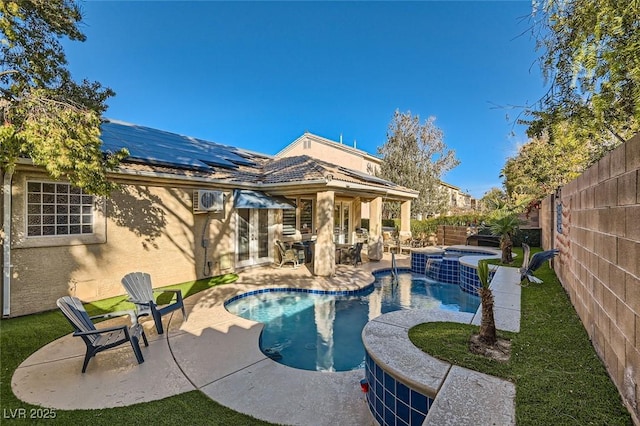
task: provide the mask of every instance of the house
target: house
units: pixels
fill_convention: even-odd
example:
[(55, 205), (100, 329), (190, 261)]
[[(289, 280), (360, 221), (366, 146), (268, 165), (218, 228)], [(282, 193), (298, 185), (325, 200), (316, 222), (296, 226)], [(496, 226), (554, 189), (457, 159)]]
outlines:
[(449, 212), (458, 211), (465, 211), (472, 210), (475, 204), (475, 200), (471, 196), (470, 194), (464, 192), (458, 187), (448, 184), (444, 182), (441, 182), (441, 186), (444, 191), (448, 194), (449, 202)]
[[(368, 175), (373, 176), (380, 170), (381, 159), (355, 147), (355, 140), (354, 147), (333, 141), (305, 131), (304, 134), (292, 142), (274, 156), (277, 158), (281, 158), (294, 156), (305, 155), (332, 163), (341, 166), (360, 171)], [(361, 204), (362, 211), (361, 212), (362, 218), (369, 219), (369, 205), (367, 201)]]
[[(354, 169), (372, 176), (379, 172), (383, 160), (356, 147), (356, 143), (352, 146), (331, 140), (305, 131), (302, 136), (296, 139), (275, 155), (277, 159), (291, 156), (306, 155), (348, 168)], [(447, 193), (448, 213), (473, 210), (476, 202), (469, 194), (464, 193), (460, 188), (441, 181), (441, 190)], [(369, 218), (369, 207), (367, 203), (362, 203), (362, 218)]]
[(381, 237), (382, 199), (393, 199), (402, 202), (402, 228), (408, 230), (411, 199), (418, 197), (416, 192), (348, 167), (304, 155), (279, 158), (195, 138), (113, 120), (104, 120), (101, 130), (104, 151), (128, 148), (130, 155), (110, 177), (122, 186), (108, 198), (95, 197), (63, 181), (55, 181), (28, 160), (19, 161), (13, 173), (3, 173), (3, 201), (0, 205), (3, 221), (3, 273), (2, 294), (3, 318), (54, 309), (57, 297), (72, 294), (87, 302), (123, 294), (120, 278), (132, 271), (151, 272), (156, 287), (198, 279), (271, 263), (277, 258), (274, 241), (314, 241), (312, 269), (315, 275), (330, 276), (335, 270), (335, 243), (353, 243), (356, 229), (360, 226), (362, 203), (370, 203), (370, 236)]

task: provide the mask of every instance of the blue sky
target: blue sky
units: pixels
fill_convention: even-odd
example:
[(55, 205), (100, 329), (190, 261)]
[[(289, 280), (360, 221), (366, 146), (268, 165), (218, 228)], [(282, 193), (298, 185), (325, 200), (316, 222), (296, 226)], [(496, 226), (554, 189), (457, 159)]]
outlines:
[(116, 91), (117, 95), (108, 101), (107, 117), (271, 154), (275, 154), (306, 131), (337, 141), (342, 134), (343, 142), (374, 154), (385, 141), (387, 128), (396, 109), (420, 116), (422, 121), (433, 115), (437, 126), (443, 130), (446, 144), (462, 163), (442, 178), (479, 198), (492, 187), (501, 187), (499, 175), (505, 161), (526, 139), (523, 127), (514, 124), (522, 105), (537, 101), (545, 91), (536, 57), (535, 42), (527, 31), (530, 1), (363, 2), (249, 2), (89, 1), (83, 3), (84, 18), (82, 26), (87, 42), (64, 42), (71, 72), (76, 79), (96, 80)]

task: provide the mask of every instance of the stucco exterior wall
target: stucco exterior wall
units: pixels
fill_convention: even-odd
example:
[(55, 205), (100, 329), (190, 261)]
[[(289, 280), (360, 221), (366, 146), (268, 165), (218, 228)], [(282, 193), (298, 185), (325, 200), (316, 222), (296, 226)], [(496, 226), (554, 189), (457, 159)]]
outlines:
[[(11, 317), (55, 308), (55, 300), (64, 295), (75, 295), (86, 302), (124, 294), (120, 279), (127, 273), (135, 271), (150, 272), (154, 288), (220, 274), (233, 266), (233, 242), (235, 225), (231, 214), (193, 214), (192, 209), (192, 194), (195, 187), (125, 185), (122, 192), (113, 193), (111, 198), (99, 203), (94, 217), (102, 219), (104, 238), (90, 243), (79, 243), (72, 237), (38, 245), (24, 244), (25, 223), (24, 174), (15, 173), (13, 189), (14, 198), (11, 260), (13, 264), (11, 286)], [(203, 235), (209, 239), (209, 248), (205, 250), (202, 244)], [(230, 212), (231, 200), (227, 200), (226, 211)], [(30, 178), (37, 178), (37, 174), (29, 173)], [(205, 269), (209, 260), (212, 270)], [(42, 180), (50, 181), (45, 175), (41, 175)]]
[[(372, 161), (372, 159), (343, 148), (353, 148), (347, 144), (339, 144), (336, 142), (327, 140), (326, 142), (319, 141), (314, 135), (309, 134), (305, 134), (286, 148), (284, 156), (290, 157), (293, 156), (306, 155), (334, 164), (369, 174), (373, 174), (372, 170), (379, 170), (380, 160), (376, 160)], [(370, 207), (368, 202), (361, 203), (361, 216), (364, 218), (370, 218)]]
[[(328, 145), (305, 135), (302, 139), (291, 145), (287, 149), (287, 156), (307, 155), (311, 157), (320, 159), (327, 162), (367, 173), (369, 173), (368, 167), (378, 167), (378, 164), (368, 160), (361, 155), (356, 154), (347, 150), (341, 149), (339, 144), (334, 144)], [(345, 144), (344, 147), (351, 147)]]
[[(551, 243), (549, 230), (553, 229), (553, 244), (561, 251), (554, 262), (554, 268), (588, 333), (593, 345), (638, 424), (640, 397), (640, 158), (640, 134), (611, 152), (577, 179), (562, 187), (559, 200), (554, 202), (553, 197), (548, 197), (541, 207), (541, 218), (545, 249)], [(558, 218), (562, 226), (558, 230)], [(559, 205), (561, 214), (556, 214)]]

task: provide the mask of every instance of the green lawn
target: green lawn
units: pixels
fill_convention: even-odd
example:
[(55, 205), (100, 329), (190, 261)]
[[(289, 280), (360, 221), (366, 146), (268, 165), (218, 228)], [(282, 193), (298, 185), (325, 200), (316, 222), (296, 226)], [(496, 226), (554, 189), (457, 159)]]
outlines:
[[(0, 424), (7, 425), (37, 424), (116, 425), (122, 424), (133, 425), (164, 424), (215, 425), (267, 425), (271, 424), (237, 412), (216, 403), (199, 391), (193, 391), (161, 400), (124, 407), (99, 410), (55, 410), (55, 419), (43, 419), (39, 420), (14, 418), (24, 409), (28, 418), (31, 410), (39, 407), (24, 403), (16, 398), (11, 390), (11, 378), (15, 370), (24, 359), (46, 344), (71, 332), (71, 326), (58, 310), (0, 321), (0, 405), (2, 409)], [(166, 288), (180, 288), (186, 297), (213, 286), (234, 282), (238, 277), (233, 274), (171, 286)], [(85, 306), (90, 316), (106, 312), (134, 308), (126, 301), (124, 296), (102, 300)]]
[[(521, 329), (519, 333), (498, 332), (500, 337), (511, 339), (512, 343), (511, 360), (506, 363), (500, 363), (472, 354), (467, 350), (469, 338), (477, 328), (469, 325), (449, 323), (431, 323), (418, 325), (410, 330), (409, 336), (413, 343), (431, 355), (452, 363), (506, 379), (516, 384), (516, 415), (518, 425), (633, 425), (631, 418), (623, 404), (618, 392), (592, 346), (585, 330), (555, 274), (546, 264), (534, 274), (543, 280), (543, 285), (531, 284), (523, 286), (521, 302)], [(522, 253), (519, 249), (519, 264)]]

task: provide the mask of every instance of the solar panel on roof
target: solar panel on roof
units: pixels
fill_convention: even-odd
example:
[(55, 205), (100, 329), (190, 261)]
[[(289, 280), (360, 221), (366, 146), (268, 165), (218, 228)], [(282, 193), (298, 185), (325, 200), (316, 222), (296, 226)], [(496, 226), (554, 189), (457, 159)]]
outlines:
[(242, 156), (237, 153), (233, 147), (222, 145), (200, 140), (197, 141), (203, 142), (209, 145), (209, 149), (215, 154), (235, 164), (245, 165), (250, 166), (256, 166), (255, 162), (253, 162)]
[(187, 150), (180, 146), (179, 141), (171, 141), (176, 143), (169, 145), (166, 144), (166, 140), (159, 143), (152, 139), (147, 138), (144, 130), (139, 132), (131, 131), (125, 127), (120, 127), (116, 128), (102, 125), (102, 139), (104, 149), (115, 151), (125, 147), (129, 150), (129, 154), (128, 160), (138, 162), (160, 165), (201, 170), (210, 170), (210, 167), (200, 161)]
[(127, 148), (130, 153), (128, 160), (176, 167), (203, 170), (208, 170), (212, 167), (236, 168), (240, 165), (255, 166), (255, 163), (248, 159), (249, 155), (242, 155), (234, 148), (199, 139), (180, 135), (160, 130), (118, 122), (106, 121), (101, 125), (103, 148), (108, 151), (116, 151), (122, 148)]

